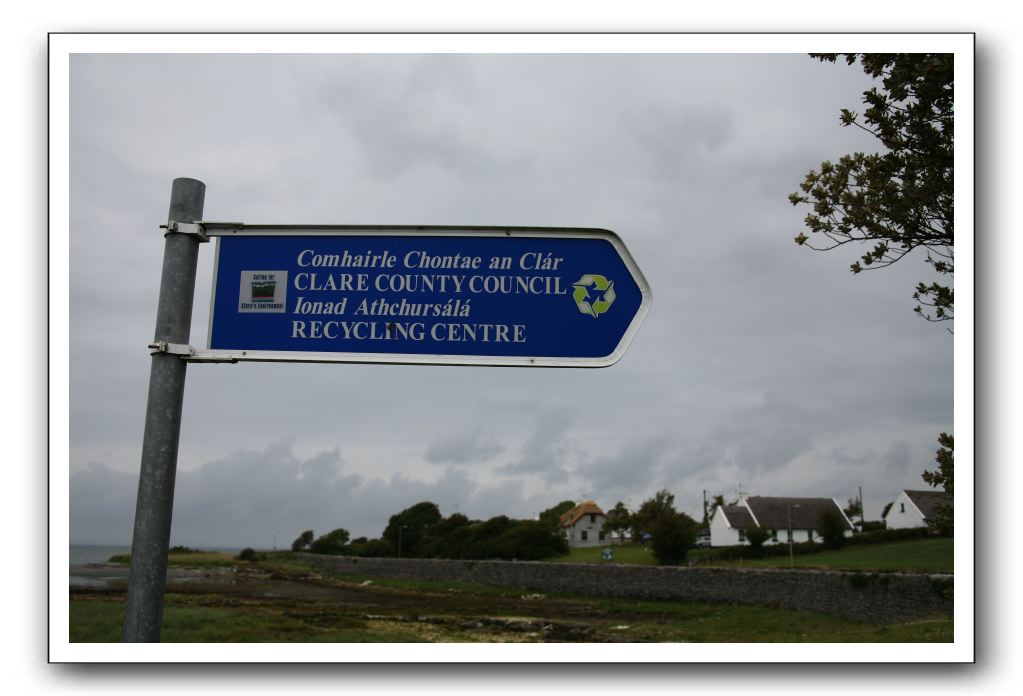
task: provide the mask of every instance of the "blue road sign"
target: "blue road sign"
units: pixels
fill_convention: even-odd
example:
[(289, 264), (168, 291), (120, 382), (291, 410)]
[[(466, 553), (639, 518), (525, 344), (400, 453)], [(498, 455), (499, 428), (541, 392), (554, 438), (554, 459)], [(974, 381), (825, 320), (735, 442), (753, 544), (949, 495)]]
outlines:
[(192, 355), (191, 360), (235, 360), (561, 366), (608, 366), (621, 357), (650, 307), (649, 286), (619, 237), (611, 231), (591, 229), (307, 226), (262, 226), (203, 222), (207, 234), (218, 237), (208, 347)]

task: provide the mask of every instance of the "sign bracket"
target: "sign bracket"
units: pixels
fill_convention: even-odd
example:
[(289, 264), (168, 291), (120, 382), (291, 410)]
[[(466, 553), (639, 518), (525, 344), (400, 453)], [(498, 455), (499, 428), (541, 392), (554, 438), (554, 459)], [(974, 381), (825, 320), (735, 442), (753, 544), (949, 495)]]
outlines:
[(162, 353), (186, 357), (195, 354), (195, 349), (187, 344), (172, 343), (165, 341), (159, 341), (150, 344), (146, 347), (152, 349), (153, 353)]
[(160, 225), (160, 229), (166, 229), (165, 237), (170, 234), (175, 233), (180, 234), (193, 235), (197, 237), (201, 243), (209, 242), (209, 238), (206, 233), (204, 224), (201, 222), (185, 222), (170, 220), (166, 225)]

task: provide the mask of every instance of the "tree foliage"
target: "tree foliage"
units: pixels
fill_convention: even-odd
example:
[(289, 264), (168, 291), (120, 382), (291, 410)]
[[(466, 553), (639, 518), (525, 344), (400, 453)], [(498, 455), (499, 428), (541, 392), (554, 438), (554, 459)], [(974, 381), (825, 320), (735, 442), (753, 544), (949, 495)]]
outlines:
[(342, 554), (350, 537), (349, 532), (345, 529), (339, 528), (321, 536), (311, 543), (310, 549), (313, 553), (326, 554)]
[(382, 539), (390, 543), (397, 554), (400, 546), (400, 555), (407, 557), (417, 556), (419, 544), (424, 541), (434, 527), (441, 522), (442, 516), (437, 505), (433, 502), (423, 501), (412, 506), (390, 517), (388, 524), (382, 535)]
[(631, 514), (630, 519), (635, 541), (641, 539), (644, 533), (651, 536), (652, 552), (659, 564), (677, 564), (683, 562), (698, 533), (699, 524), (686, 514), (676, 511), (674, 504), (674, 495), (665, 489), (656, 492), (653, 497), (643, 502), (637, 511)]
[(653, 497), (643, 502), (638, 510), (631, 514), (631, 523), (634, 541), (639, 541), (644, 533), (653, 535), (654, 526), (664, 515), (675, 512), (674, 503), (674, 495), (665, 489), (661, 489)]
[(882, 147), (879, 153), (856, 152), (821, 164), (819, 171), (810, 170), (800, 187), (801, 192), (788, 196), (793, 205), (808, 204), (811, 208), (804, 221), (811, 234), (799, 233), (796, 243), (822, 252), (856, 242), (871, 246), (851, 267), (852, 273), (889, 266), (919, 247), (926, 251), (926, 260), (940, 280), (919, 283), (913, 295), (918, 304), (914, 311), (930, 321), (952, 320), (954, 313), (954, 292), (950, 282), (954, 270), (953, 191), (953, 56), (949, 54), (810, 54), (821, 61), (834, 62), (841, 56), (849, 66), (859, 60), (864, 72), (882, 84), (863, 92), (864, 113), (842, 109), (839, 123), (860, 128), (876, 137)]
[(297, 552), (309, 549), (314, 539), (314, 530), (306, 530), (299, 535), (293, 542), (291, 548), (293, 552)]
[(944, 491), (951, 495), (954, 495), (954, 437), (946, 433), (941, 433), (938, 438), (939, 446), (935, 459), (939, 466), (937, 472), (925, 471), (922, 476), (925, 481), (934, 488), (941, 486)]
[(849, 498), (847, 501), (847, 506), (842, 510), (850, 520), (854, 517), (862, 517), (863, 510), (862, 507), (862, 501), (858, 498)]
[[(937, 471), (925, 471), (921, 477), (934, 488), (941, 486), (945, 492), (952, 496), (954, 495), (954, 436), (945, 433), (938, 436), (939, 448), (936, 452), (936, 461), (939, 465)], [(933, 532), (951, 536), (954, 532), (954, 508), (946, 505), (935, 505), (934, 518), (928, 523)]]
[(571, 500), (563, 500), (556, 505), (543, 511), (539, 515), (539, 520), (554, 526), (560, 526), (560, 519), (561, 515), (575, 507), (575, 502)]
[(614, 507), (606, 513), (604, 526), (604, 530), (611, 533), (617, 532), (620, 535), (631, 528), (632, 522), (630, 512), (623, 502), (618, 501)]

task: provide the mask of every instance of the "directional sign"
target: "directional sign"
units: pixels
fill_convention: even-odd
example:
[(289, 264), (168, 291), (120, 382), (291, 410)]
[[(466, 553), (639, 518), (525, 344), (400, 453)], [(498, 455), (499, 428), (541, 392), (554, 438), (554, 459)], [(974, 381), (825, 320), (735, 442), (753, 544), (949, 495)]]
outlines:
[(207, 235), (218, 237), (208, 347), (189, 358), (194, 361), (230, 360), (564, 366), (607, 366), (619, 360), (651, 305), (649, 286), (619, 237), (610, 231), (593, 229), (311, 226), (264, 226), (203, 222)]

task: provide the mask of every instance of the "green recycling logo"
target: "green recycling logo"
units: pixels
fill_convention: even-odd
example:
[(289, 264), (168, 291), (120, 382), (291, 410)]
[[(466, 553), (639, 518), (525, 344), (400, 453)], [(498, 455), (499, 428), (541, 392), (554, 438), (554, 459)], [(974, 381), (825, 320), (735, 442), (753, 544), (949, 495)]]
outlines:
[(573, 298), (580, 312), (596, 318), (607, 311), (615, 300), (615, 294), (612, 282), (601, 275), (591, 274), (585, 274), (574, 284)]

